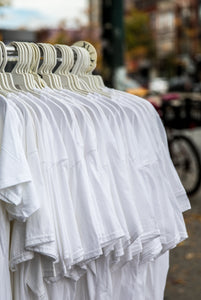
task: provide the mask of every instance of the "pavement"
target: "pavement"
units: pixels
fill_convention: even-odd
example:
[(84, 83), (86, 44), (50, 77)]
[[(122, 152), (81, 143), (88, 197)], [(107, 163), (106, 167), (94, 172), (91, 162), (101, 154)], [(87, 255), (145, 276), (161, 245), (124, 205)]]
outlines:
[[(201, 300), (201, 188), (195, 195), (190, 198), (192, 209), (184, 213), (184, 216), (189, 238), (170, 251), (170, 267), (168, 275), (166, 287), (164, 300)], [(193, 139), (201, 153), (201, 130), (195, 130), (192, 132), (187, 132)]]

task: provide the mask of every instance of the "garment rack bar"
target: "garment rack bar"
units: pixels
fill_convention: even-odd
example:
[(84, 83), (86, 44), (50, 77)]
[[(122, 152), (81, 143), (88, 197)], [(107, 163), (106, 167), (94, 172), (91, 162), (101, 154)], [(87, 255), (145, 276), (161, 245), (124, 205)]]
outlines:
[[(12, 45), (6, 45), (7, 53), (9, 60), (11, 59), (12, 60), (17, 60), (18, 54), (16, 47)], [(57, 48), (57, 57), (58, 61), (61, 61), (61, 53)], [(42, 50), (41, 52), (41, 59), (42, 57)]]
[(6, 45), (7, 53), (8, 56), (17, 56), (18, 54), (17, 50), (14, 46), (10, 45)]

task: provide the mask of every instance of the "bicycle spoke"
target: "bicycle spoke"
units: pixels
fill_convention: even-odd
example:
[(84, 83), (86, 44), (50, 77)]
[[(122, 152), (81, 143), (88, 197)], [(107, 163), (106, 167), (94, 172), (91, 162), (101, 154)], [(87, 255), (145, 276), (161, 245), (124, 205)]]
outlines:
[(174, 164), (180, 178), (187, 192), (187, 193), (191, 194), (195, 192), (199, 187), (201, 179), (201, 165), (199, 155), (194, 145), (190, 139), (188, 137), (180, 135), (176, 135), (178, 136), (173, 136), (173, 138), (169, 141), (170, 149), (170, 153)]

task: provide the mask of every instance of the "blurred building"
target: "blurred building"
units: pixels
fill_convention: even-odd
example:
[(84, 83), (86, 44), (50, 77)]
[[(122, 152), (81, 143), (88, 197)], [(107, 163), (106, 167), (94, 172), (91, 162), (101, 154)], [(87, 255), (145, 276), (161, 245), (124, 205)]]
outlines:
[(158, 1), (156, 8), (155, 21), (155, 34), (156, 50), (157, 56), (158, 58), (162, 58), (174, 52), (175, 50), (176, 36), (177, 38), (175, 16), (176, 18), (175, 9), (175, 1), (173, 0), (166, 0), (162, 1)]
[(124, 0), (124, 5), (125, 11), (128, 11), (134, 7), (134, 1), (130, 0)]
[(125, 0), (126, 8), (134, 7), (145, 12), (149, 13), (150, 17), (150, 30), (155, 40), (156, 53), (158, 58), (162, 58), (171, 54), (193, 56), (201, 50), (201, 44), (200, 40), (201, 36), (201, 32), (200, 28), (201, 22), (201, 0)]
[(157, 2), (158, 4), (159, 0), (135, 0), (131, 2), (134, 2), (135, 7), (138, 9), (146, 11), (152, 11), (156, 10)]
[(0, 0), (0, 6), (7, 6), (11, 4), (12, 0)]
[(89, 0), (89, 22), (91, 26), (99, 26), (100, 24), (101, 7), (100, 2), (99, 0)]
[(184, 54), (188, 55), (193, 56), (199, 51), (199, 42), (200, 44), (199, 37), (199, 7), (200, 1), (198, 0), (183, 0), (181, 1), (177, 0), (175, 6), (175, 23), (176, 29), (175, 27), (176, 33), (176, 49), (178, 54)]
[(101, 1), (99, 0), (90, 0), (88, 1), (89, 5), (89, 11), (88, 13), (89, 17), (88, 36), (89, 36), (91, 40), (98, 41), (101, 37)]
[(37, 42), (45, 42), (54, 44), (58, 43), (62, 44), (66, 44), (70, 45), (75, 42), (79, 40), (89, 40), (90, 35), (89, 34), (90, 29), (87, 27), (83, 27), (75, 29), (66, 29), (62, 27), (58, 27), (60, 28), (52, 29), (42, 29), (37, 31)]

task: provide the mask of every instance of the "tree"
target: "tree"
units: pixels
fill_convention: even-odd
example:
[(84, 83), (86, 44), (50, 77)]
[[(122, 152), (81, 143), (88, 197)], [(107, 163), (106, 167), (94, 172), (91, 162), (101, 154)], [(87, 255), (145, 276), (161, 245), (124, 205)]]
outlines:
[(134, 56), (140, 56), (149, 57), (153, 56), (154, 52), (153, 50), (154, 48), (153, 34), (150, 25), (150, 19), (148, 14), (144, 12), (133, 9), (125, 18), (125, 36), (126, 48), (128, 52)]

